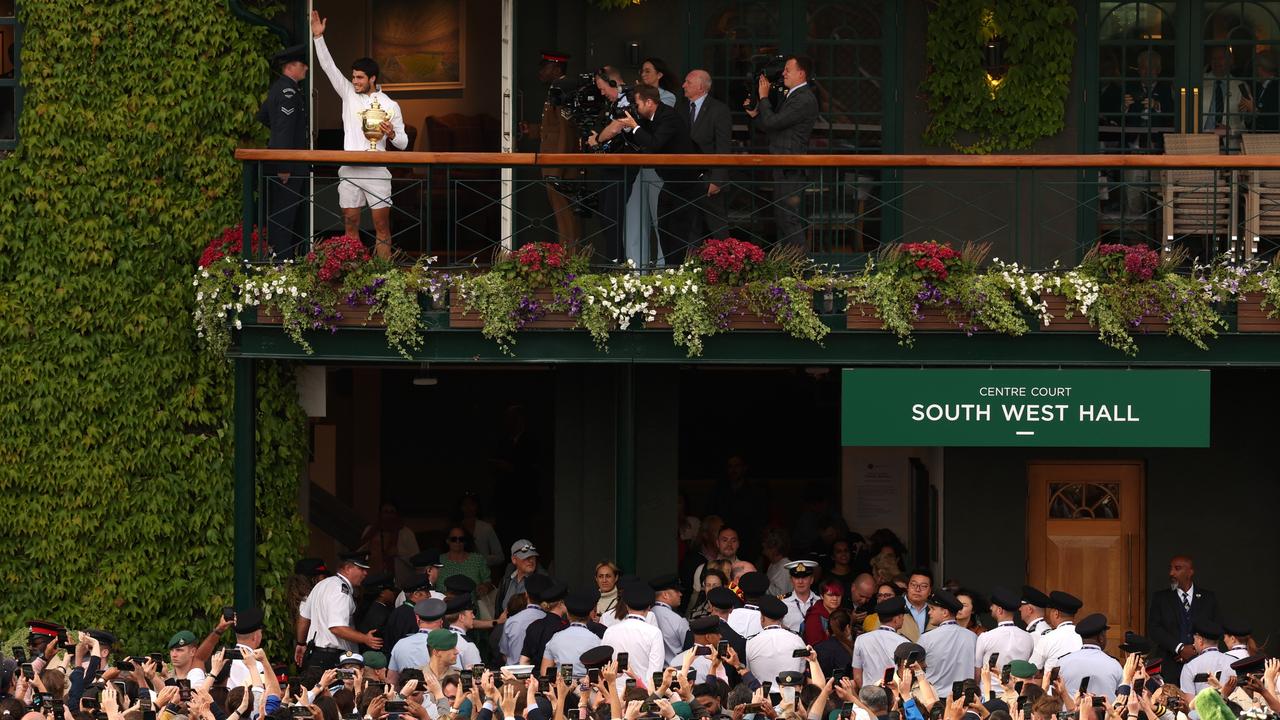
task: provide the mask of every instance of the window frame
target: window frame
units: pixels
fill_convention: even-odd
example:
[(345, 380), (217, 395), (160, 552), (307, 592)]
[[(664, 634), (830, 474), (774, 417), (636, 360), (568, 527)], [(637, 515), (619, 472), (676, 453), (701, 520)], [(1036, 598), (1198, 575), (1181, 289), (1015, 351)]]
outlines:
[(7, 92), (7, 88), (13, 88), (14, 108), (14, 138), (10, 139), (0, 138), (0, 152), (15, 150), (20, 139), (19, 127), (23, 106), (23, 87), (21, 81), (22, 66), (21, 55), (23, 40), (23, 27), (19, 20), (20, 8), (20, 2), (15, 0), (14, 7), (14, 15), (10, 17), (0, 17), (0, 26), (12, 27), (14, 34), (13, 46), (14, 50), (13, 69), (13, 78), (0, 78), (0, 92)]

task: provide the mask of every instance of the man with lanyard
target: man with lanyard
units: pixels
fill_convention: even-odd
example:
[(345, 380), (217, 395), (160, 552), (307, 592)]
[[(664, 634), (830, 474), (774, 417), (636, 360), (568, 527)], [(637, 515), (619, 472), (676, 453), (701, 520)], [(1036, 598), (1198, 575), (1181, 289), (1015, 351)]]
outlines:
[(854, 645), (851, 665), (854, 684), (856, 688), (873, 684), (882, 678), (885, 670), (895, 666), (894, 651), (898, 646), (909, 641), (898, 632), (905, 620), (906, 606), (905, 600), (900, 596), (895, 596), (877, 603), (876, 612), (880, 623), (877, 629), (858, 636)]
[(542, 664), (538, 671), (544, 676), (548, 670), (560, 665), (574, 664), (574, 678), (583, 677), (587, 671), (580, 658), (587, 651), (601, 645), (601, 636), (596, 634), (588, 624), (588, 619), (598, 600), (598, 590), (582, 590), (568, 594), (564, 602), (569, 621), (568, 627), (553, 635), (544, 648)]
[[(312, 11), (311, 24), (316, 58), (341, 100), (345, 151), (364, 151), (369, 149), (369, 140), (364, 136), (362, 112), (370, 109), (375, 99), (389, 118), (380, 125), (384, 136), (377, 141), (377, 151), (385, 151), (388, 141), (401, 151), (407, 147), (407, 137), (399, 105), (379, 89), (376, 82), (379, 70), (378, 65), (372, 58), (360, 58), (353, 62), (350, 80), (337, 68), (324, 40), (326, 24), (317, 11)], [(391, 173), (385, 166), (341, 166), (339, 170), (339, 204), (342, 209), (345, 231), (348, 236), (358, 237), (362, 209), (366, 204), (370, 207), (376, 238), (375, 252), (379, 258), (390, 259), (392, 252), (391, 227)]]
[[(992, 656), (996, 656), (994, 667), (999, 670), (1016, 660), (1028, 660), (1034, 649), (1033, 637), (1026, 631), (1017, 627), (1013, 619), (1021, 604), (1019, 597), (1003, 587), (996, 587), (991, 594), (990, 614), (997, 622), (997, 627), (983, 633), (977, 637), (974, 661), (975, 679), (981, 681), (982, 673), (986, 672)], [(992, 689), (998, 696), (1003, 694), (1004, 688), (998, 680), (992, 679)]]
[(786, 629), (781, 623), (786, 614), (786, 606), (777, 597), (767, 596), (760, 600), (762, 631), (747, 641), (747, 655), (745, 659), (749, 671), (760, 681), (776, 682), (778, 675), (786, 671), (802, 671), (808, 664), (804, 657), (795, 657), (795, 651), (805, 649), (806, 645), (800, 637)]
[(1124, 672), (1120, 663), (1105, 652), (1106, 632), (1109, 628), (1106, 617), (1101, 614), (1092, 614), (1082, 619), (1076, 626), (1076, 631), (1082, 638), (1081, 648), (1067, 654), (1059, 659), (1058, 665), (1061, 679), (1068, 693), (1073, 694), (1079, 692), (1082, 681), (1088, 679), (1088, 692), (1095, 696), (1106, 698), (1108, 702), (1114, 700), (1117, 688), (1122, 684)]
[[(436, 550), (425, 550), (409, 558), (417, 574), (413, 583), (409, 583), (411, 587), (420, 587), (417, 577), (426, 577), (430, 597), (434, 597), (438, 599), (445, 599), (444, 594), (432, 590), (438, 580), (439, 571), (443, 566), (440, 560), (440, 553)], [(397, 596), (394, 607), (398, 608), (406, 604), (408, 588), (407, 587)], [(417, 601), (408, 601), (409, 606)]]
[(1222, 627), (1212, 620), (1197, 620), (1193, 627), (1193, 646), (1197, 655), (1182, 666), (1179, 686), (1182, 691), (1193, 697), (1210, 685), (1204, 681), (1196, 681), (1196, 676), (1202, 674), (1213, 676), (1217, 673), (1221, 673), (1217, 678), (1219, 682), (1225, 682), (1233, 673), (1229, 665), (1236, 659), (1220, 651), (1218, 644), (1222, 636)]
[[(727, 622), (733, 610), (737, 609), (741, 603), (737, 595), (727, 588), (721, 587), (716, 587), (707, 592), (707, 601), (711, 616), (719, 619), (719, 628), (718, 633), (721, 639), (729, 642), (740, 659), (745, 657), (746, 639), (736, 632)], [(683, 646), (688, 647), (693, 644), (693, 635), (688, 633)]]
[(787, 607), (787, 613), (783, 621), (784, 626), (793, 633), (801, 634), (805, 617), (812, 606), (820, 602), (820, 597), (811, 591), (815, 571), (818, 566), (818, 562), (811, 560), (797, 560), (784, 564), (790, 576), (792, 592), (781, 598)]
[[(725, 659), (718, 656), (717, 646), (721, 638), (719, 632), (720, 620), (712, 614), (696, 619), (689, 623), (693, 638), (692, 646), (672, 659), (669, 664), (676, 667), (683, 667), (688, 661), (690, 669), (696, 674), (692, 683), (705, 683), (708, 677), (716, 677), (727, 685), (729, 679), (724, 666)], [(693, 655), (692, 660), (689, 660), (689, 655)]]
[(442, 629), (443, 619), (448, 609), (444, 601), (432, 598), (416, 602), (415, 609), (418, 626), (418, 631), (397, 643), (390, 656), (388, 678), (390, 683), (399, 686), (400, 672), (409, 668), (419, 668), (427, 664), (430, 657), (428, 645), (428, 634), (435, 630)]
[(690, 623), (673, 609), (681, 606), (682, 594), (682, 585), (677, 575), (671, 574), (656, 578), (649, 583), (657, 595), (652, 611), (653, 617), (663, 636), (665, 661), (669, 665), (674, 663), (674, 659), (686, 647), (685, 640), (690, 628)]
[(304, 669), (328, 669), (336, 666), (339, 656), (345, 651), (355, 651), (358, 645), (363, 644), (373, 649), (380, 649), (383, 641), (372, 631), (363, 634), (354, 629), (352, 616), (355, 610), (354, 588), (368, 576), (369, 560), (367, 551), (341, 554), (341, 563), (336, 574), (317, 583), (300, 609), (296, 633), (295, 661)]
[(568, 626), (564, 601), (568, 591), (567, 585), (560, 580), (552, 579), (551, 583), (540, 594), (540, 605), (544, 614), (529, 625), (525, 632), (524, 639), (519, 651), (519, 664), (527, 664), (537, 668), (541, 667), (546, 645), (553, 636)]
[(454, 667), (458, 670), (469, 670), (474, 665), (482, 662), (477, 646), (466, 638), (466, 634), (471, 628), (471, 624), (474, 618), (474, 602), (471, 594), (459, 594), (445, 600), (447, 613), (444, 619), (444, 623), (449, 631), (458, 636), (457, 647), (458, 652)]
[(424, 575), (414, 581), (413, 585), (405, 588), (404, 600), (391, 612), (386, 625), (386, 634), (384, 638), (384, 648), (387, 653), (391, 652), (396, 644), (402, 639), (415, 633), (418, 627), (417, 618), (414, 608), (418, 602), (429, 599), (433, 599), (438, 594), (431, 589), (432, 584), (428, 576)]
[(1043, 636), (1042, 640), (1036, 647), (1030, 661), (1047, 674), (1057, 663), (1058, 658), (1081, 647), (1082, 641), (1075, 628), (1074, 617), (1084, 603), (1077, 598), (1062, 591), (1052, 591), (1049, 596), (1049, 604), (1047, 610), (1047, 619), (1054, 629)]
[(1033, 651), (1039, 647), (1043, 637), (1052, 629), (1045, 618), (1045, 609), (1048, 605), (1050, 599), (1044, 593), (1031, 586), (1023, 586), (1019, 614), (1028, 633), (1032, 637), (1033, 645)]
[(936, 627), (920, 637), (919, 644), (925, 649), (928, 659), (926, 676), (941, 697), (949, 697), (953, 683), (973, 678), (971, 663), (976, 654), (976, 635), (971, 631), (958, 625), (955, 619), (956, 614), (963, 609), (963, 604), (951, 593), (943, 589), (934, 590), (929, 600), (929, 623)]
[(524, 591), (529, 603), (521, 610), (507, 619), (503, 626), (497, 648), (501, 659), (508, 664), (518, 664), (529, 627), (547, 614), (540, 605), (543, 593), (553, 585), (552, 579), (545, 575), (533, 575), (526, 578), (523, 584)]
[(256, 663), (260, 676), (267, 671), (258, 660), (254, 659), (254, 653), (262, 644), (264, 612), (256, 607), (237, 612), (235, 618), (236, 648), (241, 654), (241, 659), (233, 660), (230, 665), (228, 677), (226, 684), (229, 690), (249, 683), (250, 673), (245, 663), (251, 661)]
[[(602, 638), (603, 644), (611, 646), (615, 652), (615, 660), (618, 653), (628, 653), (630, 669), (644, 682), (649, 682), (654, 671), (660, 671), (664, 668), (665, 648), (662, 632), (658, 627), (649, 623), (646, 618), (647, 612), (655, 600), (654, 591), (644, 582), (629, 582), (624, 584), (621, 593), (623, 600), (630, 612), (624, 619), (606, 630)], [(618, 679), (620, 683), (625, 679), (625, 671), (620, 670)]]
[(745, 603), (743, 607), (734, 609), (729, 615), (728, 623), (733, 630), (748, 640), (761, 631), (762, 626), (759, 602), (767, 594), (769, 582), (767, 576), (763, 573), (754, 571), (744, 574), (738, 581), (738, 586), (745, 598)]

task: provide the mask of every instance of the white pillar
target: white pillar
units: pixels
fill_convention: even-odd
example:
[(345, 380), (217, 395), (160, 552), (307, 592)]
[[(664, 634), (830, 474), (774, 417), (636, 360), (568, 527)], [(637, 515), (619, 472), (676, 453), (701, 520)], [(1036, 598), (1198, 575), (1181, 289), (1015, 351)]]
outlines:
[[(514, 93), (514, 67), (512, 50), (514, 42), (514, 0), (502, 0), (501, 63), (501, 90), (502, 94), (501, 113), (502, 153), (513, 153), (515, 144), (513, 103)], [(501, 170), (500, 194), (504, 200), (500, 205), (501, 220), (500, 224), (501, 240), (504, 249), (510, 250), (512, 246), (513, 226), (513, 169), (508, 167)]]

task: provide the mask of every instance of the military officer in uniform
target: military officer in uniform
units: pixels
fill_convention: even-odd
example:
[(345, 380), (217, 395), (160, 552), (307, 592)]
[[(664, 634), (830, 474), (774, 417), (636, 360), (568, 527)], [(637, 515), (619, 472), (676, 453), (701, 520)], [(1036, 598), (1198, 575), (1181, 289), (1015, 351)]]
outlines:
[(539, 669), (543, 675), (548, 669), (567, 664), (574, 664), (574, 678), (583, 677), (587, 671), (580, 658), (587, 651), (602, 644), (601, 637), (592, 630), (589, 624), (590, 615), (599, 599), (599, 592), (593, 589), (571, 592), (565, 598), (565, 606), (569, 621), (568, 626), (553, 635), (544, 648), (542, 665)]
[(875, 608), (880, 624), (875, 630), (864, 633), (856, 638), (853, 649), (851, 665), (854, 685), (859, 688), (865, 684), (873, 684), (882, 677), (885, 670), (895, 666), (894, 652), (897, 647), (909, 641), (899, 631), (905, 621), (906, 605), (903, 596), (895, 596), (877, 603)]
[(769, 582), (766, 574), (756, 571), (743, 574), (737, 583), (744, 596), (745, 600), (743, 607), (734, 609), (729, 615), (727, 621), (731, 628), (744, 638), (749, 639), (760, 632), (762, 628), (759, 602), (767, 594)]
[(929, 599), (929, 623), (935, 625), (934, 629), (922, 634), (918, 642), (925, 650), (929, 659), (925, 675), (941, 697), (949, 697), (953, 683), (973, 678), (972, 660), (976, 655), (977, 636), (971, 631), (958, 625), (955, 619), (956, 613), (963, 609), (963, 605), (956, 596), (943, 588), (933, 591)]
[(474, 617), (474, 600), (470, 594), (461, 594), (450, 597), (446, 600), (446, 614), (444, 620), (444, 624), (448, 630), (458, 636), (457, 648), (458, 652), (454, 667), (459, 670), (468, 670), (474, 665), (482, 662), (478, 647), (467, 638), (467, 632), (471, 629), (472, 621)]
[(398, 684), (400, 672), (408, 668), (419, 668), (426, 665), (430, 656), (428, 645), (428, 634), (435, 630), (442, 629), (443, 619), (447, 611), (446, 602), (430, 597), (415, 604), (414, 609), (417, 619), (418, 629), (415, 634), (408, 636), (397, 643), (390, 656), (388, 677), (391, 684)]
[(1026, 631), (1031, 635), (1033, 643), (1033, 650), (1039, 646), (1042, 637), (1052, 629), (1045, 617), (1045, 610), (1049, 602), (1049, 597), (1036, 588), (1029, 586), (1023, 586), (1019, 613)]
[[(287, 49), (272, 57), (281, 74), (273, 83), (257, 117), (270, 131), (268, 149), (306, 150), (309, 146), (308, 102), (300, 85), (308, 70), (308, 47), (304, 43)], [(268, 242), (274, 254), (281, 259), (294, 257), (298, 241), (305, 238), (294, 233), (299, 208), (305, 205), (307, 163), (286, 163), (269, 163), (264, 169), (267, 182)]]
[[(602, 638), (603, 643), (613, 648), (615, 654), (625, 652), (629, 655), (629, 667), (640, 679), (649, 680), (653, 672), (663, 670), (665, 660), (665, 643), (660, 629), (646, 619), (647, 613), (655, 601), (655, 594), (647, 583), (623, 578), (621, 596), (629, 611), (625, 618), (607, 629)], [(619, 681), (625, 680), (620, 674)]]
[(760, 632), (747, 640), (747, 654), (745, 659), (748, 670), (757, 680), (775, 682), (779, 674), (788, 670), (803, 671), (808, 661), (803, 657), (794, 657), (795, 651), (805, 649), (806, 645), (800, 637), (786, 629), (782, 622), (787, 610), (782, 601), (772, 596), (765, 596), (760, 601), (759, 609), (762, 628)]
[(681, 606), (682, 592), (682, 585), (677, 575), (671, 574), (656, 578), (649, 583), (655, 594), (655, 600), (652, 610), (653, 617), (663, 636), (665, 661), (669, 665), (673, 664), (674, 658), (680, 654), (685, 647), (686, 636), (690, 631), (690, 623), (673, 609)]
[(1061, 657), (1058, 662), (1060, 676), (1067, 691), (1073, 694), (1078, 692), (1082, 681), (1088, 677), (1088, 692), (1095, 696), (1105, 697), (1109, 703), (1114, 700), (1116, 690), (1123, 682), (1123, 668), (1117, 660), (1105, 653), (1106, 644), (1107, 618), (1100, 614), (1091, 614), (1082, 619), (1074, 628), (1082, 640), (1082, 647)]
[(1061, 591), (1050, 592), (1046, 618), (1053, 629), (1045, 634), (1036, 646), (1030, 661), (1046, 673), (1056, 666), (1058, 658), (1081, 647), (1082, 642), (1080, 636), (1076, 631), (1074, 620), (1076, 614), (1083, 604), (1078, 598)]
[(1223, 633), (1221, 625), (1212, 620), (1202, 619), (1193, 623), (1193, 646), (1197, 653), (1195, 657), (1182, 666), (1179, 686), (1182, 691), (1193, 697), (1210, 685), (1206, 682), (1195, 682), (1195, 676), (1202, 673), (1210, 675), (1221, 672), (1219, 682), (1224, 682), (1232, 673), (1229, 665), (1237, 659), (1220, 651), (1219, 644)]
[(818, 562), (811, 560), (798, 560), (784, 564), (789, 574), (792, 587), (792, 592), (781, 598), (787, 607), (787, 614), (783, 622), (786, 628), (797, 634), (801, 633), (805, 617), (810, 608), (820, 601), (820, 597), (811, 591), (815, 571), (818, 567)]
[[(997, 627), (983, 633), (977, 637), (974, 662), (975, 670), (975, 679), (981, 680), (981, 673), (985, 672), (992, 655), (996, 656), (995, 668), (1000, 669), (1015, 660), (1028, 660), (1034, 649), (1034, 644), (1031, 634), (1015, 625), (1014, 618), (1022, 605), (1018, 595), (1002, 587), (996, 587), (991, 594), (990, 614), (997, 623)], [(1004, 689), (998, 680), (992, 679), (992, 689), (998, 696), (1002, 694)]]
[(353, 615), (355, 608), (353, 588), (367, 577), (369, 568), (368, 552), (355, 552), (340, 555), (341, 564), (336, 574), (317, 583), (300, 609), (296, 637), (295, 662), (305, 669), (328, 669), (336, 666), (338, 658), (343, 652), (355, 650), (360, 644), (376, 650), (381, 648), (383, 641), (373, 630), (363, 634), (354, 628)]
[[(565, 77), (569, 55), (558, 51), (542, 51), (537, 78), (549, 88), (540, 123), (536, 125), (521, 122), (521, 134), (539, 136), (539, 153), (580, 153), (581, 135), (578, 125), (561, 114), (561, 108), (552, 102), (550, 89), (555, 82)], [(543, 167), (542, 172), (557, 231), (556, 241), (571, 247), (578, 242), (580, 234), (580, 222), (577, 210), (570, 205), (574, 192), (581, 188), (582, 172), (580, 168), (568, 167)]]

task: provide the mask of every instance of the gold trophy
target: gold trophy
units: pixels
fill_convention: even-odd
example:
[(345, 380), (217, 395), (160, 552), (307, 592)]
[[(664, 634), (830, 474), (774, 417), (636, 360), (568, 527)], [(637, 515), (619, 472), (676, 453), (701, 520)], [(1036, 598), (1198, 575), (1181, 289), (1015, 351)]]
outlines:
[(362, 118), (362, 130), (364, 135), (369, 141), (368, 151), (377, 151), (377, 143), (384, 135), (380, 125), (391, 119), (390, 114), (381, 107), (376, 96), (372, 99), (372, 104), (368, 109), (356, 113)]

